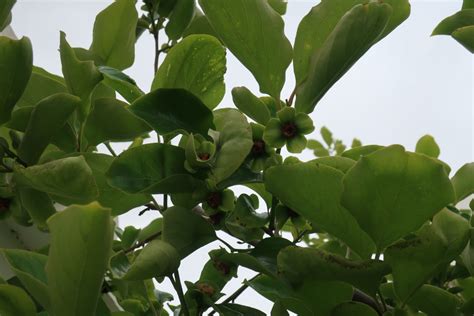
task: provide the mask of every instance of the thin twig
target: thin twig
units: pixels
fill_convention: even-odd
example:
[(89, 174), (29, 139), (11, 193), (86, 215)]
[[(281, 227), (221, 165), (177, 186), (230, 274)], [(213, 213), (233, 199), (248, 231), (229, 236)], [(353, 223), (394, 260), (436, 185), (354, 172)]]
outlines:
[(112, 156), (117, 157), (117, 155), (113, 148), (111, 146), (109, 142), (105, 142), (104, 144), (108, 150), (111, 154)]
[(287, 106), (291, 107), (293, 105), (294, 99), (296, 95), (296, 87), (295, 87), (290, 96), (287, 100)]
[(138, 248), (142, 247), (153, 240), (160, 236), (161, 236), (162, 232), (161, 231), (154, 234), (140, 242), (127, 249), (123, 251), (126, 255), (127, 254), (133, 251)]
[(184, 295), (183, 289), (181, 283), (181, 282), (178, 270), (173, 274), (174, 276), (174, 280), (172, 275), (169, 277), (178, 295), (180, 301), (181, 307), (185, 316), (190, 316), (186, 301)]

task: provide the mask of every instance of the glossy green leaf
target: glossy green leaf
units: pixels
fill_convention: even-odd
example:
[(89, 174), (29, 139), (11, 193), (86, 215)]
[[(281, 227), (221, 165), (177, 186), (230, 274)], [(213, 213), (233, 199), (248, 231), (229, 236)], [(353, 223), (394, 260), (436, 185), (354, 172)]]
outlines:
[(199, 8), (196, 8), (196, 11), (194, 16), (190, 24), (183, 34), (183, 37), (186, 37), (190, 35), (197, 34), (205, 34), (210, 35), (217, 38), (218, 36), (214, 29), (213, 28), (210, 24), (208, 19), (202, 12)]
[(19, 194), (20, 199), (23, 207), (27, 212), (36, 226), (41, 230), (46, 231), (48, 227), (46, 222), (50, 216), (51, 216), (57, 212), (50, 197), (46, 193), (42, 192), (29, 188), (19, 188), (17, 194)]
[(153, 240), (144, 247), (133, 262), (130, 268), (124, 276), (123, 279), (128, 280), (144, 280), (156, 277), (164, 277), (173, 273), (178, 269), (180, 262), (179, 255), (175, 248), (166, 242), (161, 240)]
[(472, 0), (463, 0), (463, 4), (462, 9), (474, 9), (474, 1)]
[(341, 171), (325, 165), (310, 162), (278, 166), (268, 169), (264, 176), (266, 189), (277, 197), (283, 203), (297, 213), (303, 216), (323, 230), (339, 238), (363, 258), (369, 258), (376, 248), (368, 236), (360, 227), (355, 219), (340, 203), (343, 190), (342, 180), (344, 175)]
[(163, 219), (163, 227), (162, 240), (172, 245), (178, 252), (181, 258), (184, 258), (196, 250), (216, 239), (216, 235), (214, 229), (210, 223), (192, 211), (176, 206), (168, 209), (165, 213)]
[(265, 313), (262, 312), (254, 308), (242, 305), (231, 303), (228, 303), (224, 304), (220, 304), (216, 307), (220, 310), (219, 315), (224, 316), (265, 316)]
[(34, 106), (38, 103), (43, 99), (54, 94), (67, 92), (67, 89), (65, 85), (64, 79), (58, 76), (52, 74), (41, 68), (33, 66), (31, 76), (29, 80), (25, 90), (21, 97), (16, 104), (16, 107)]
[(271, 316), (289, 316), (289, 313), (280, 301), (276, 301), (273, 306), (272, 310), (271, 311)]
[[(311, 61), (311, 59), (320, 54), (326, 42), (347, 12), (351, 10), (354, 6), (366, 3), (364, 0), (324, 0), (314, 7), (310, 11), (299, 24), (295, 42), (294, 65), (294, 70), (297, 83), (301, 83), (307, 77)], [(383, 36), (387, 35), (406, 19), (407, 19), (410, 13), (410, 5), (408, 0), (389, 0), (383, 2), (390, 5), (393, 11), (391, 15), (387, 26), (383, 32)]]
[(0, 32), (10, 23), (11, 19), (11, 11), (16, 2), (16, 0), (4, 0), (0, 5)]
[(105, 65), (122, 70), (129, 67), (133, 64), (135, 56), (135, 31), (138, 19), (138, 14), (136, 10), (134, 0), (117, 0), (97, 15), (94, 25), (93, 36), (93, 41), (90, 50), (101, 58), (105, 63)]
[(127, 75), (120, 71), (110, 67), (102, 66), (98, 68), (104, 77), (104, 83), (109, 87), (113, 89), (119, 93), (125, 100), (131, 103), (140, 97), (144, 95), (144, 92), (140, 90), (135, 81)]
[(130, 141), (152, 130), (151, 129), (148, 124), (129, 110), (127, 104), (118, 100), (109, 98), (102, 98), (95, 101), (93, 109), (87, 119), (84, 129), (84, 134), (90, 146), (94, 146), (107, 141)]
[(346, 173), (355, 165), (355, 161), (351, 159), (345, 157), (337, 156), (330, 156), (326, 157), (323, 157), (312, 160), (309, 162), (325, 165), (331, 167), (340, 171), (344, 173)]
[(50, 194), (54, 200), (66, 205), (75, 203), (82, 204), (88, 203), (95, 200), (98, 195), (98, 190), (91, 170), (83, 157), (71, 157), (52, 161), (47, 163), (26, 168), (17, 168), (15, 171), (15, 178), (17, 182), (28, 187)]
[(269, 5), (278, 13), (281, 15), (282, 15), (286, 14), (288, 2), (287, 0), (268, 0)]
[(375, 316), (379, 315), (376, 311), (367, 305), (362, 303), (356, 302), (347, 302), (342, 304), (341, 304), (334, 308), (331, 313), (331, 316)]
[(283, 20), (277, 12), (273, 10), (266, 0), (200, 0), (200, 5), (214, 29), (228, 48), (254, 76), (259, 84), (261, 92), (268, 94), (280, 100), (280, 93), (285, 81), (285, 72), (291, 61), (292, 53), (291, 44), (285, 36)]
[(50, 310), (50, 303), (47, 284), (47, 278), (45, 268), (48, 257), (41, 254), (23, 250), (15, 249), (6, 249), (2, 251), (5, 258), (8, 263), (25, 288), (46, 310)]
[(253, 144), (251, 127), (246, 118), (241, 112), (234, 109), (221, 109), (214, 112), (214, 123), (219, 134), (219, 139), (216, 145), (218, 149), (216, 156), (216, 160), (211, 171), (213, 179), (218, 183), (232, 175), (242, 164), (250, 151)]
[(379, 251), (406, 235), (417, 230), (424, 223), (447, 205), (454, 201), (454, 191), (443, 165), (426, 156), (407, 152), (401, 145), (394, 145), (377, 151), (370, 155), (362, 157), (344, 178), (344, 192), (342, 196), (342, 203), (357, 220), (361, 227), (374, 240)]
[(395, 292), (402, 302), (406, 302), (424, 282), (444, 268), (462, 252), (466, 245), (470, 237), (470, 230), (469, 223), (462, 217), (447, 210), (443, 210), (433, 218), (433, 224), (428, 224), (422, 227), (417, 233), (415, 238), (399, 242), (388, 248), (385, 254), (385, 259), (392, 266)]
[(104, 209), (97, 202), (83, 206), (71, 206), (50, 218), (48, 222), (51, 233), (51, 240), (48, 261), (46, 267), (52, 311), (53, 315), (94, 315), (107, 266), (113, 238), (114, 224), (109, 209)]
[(226, 54), (225, 49), (222, 45), (215, 37), (208, 35), (190, 35), (174, 46), (168, 53), (165, 59), (158, 70), (152, 85), (152, 90), (163, 88), (180, 88), (185, 89), (192, 93), (211, 109), (215, 108), (221, 101), (225, 93), (224, 75), (226, 71)]
[(174, 146), (162, 144), (148, 144), (132, 148), (124, 152), (114, 160), (106, 174), (110, 185), (129, 193), (158, 193), (163, 192), (162, 182), (176, 175), (185, 175), (187, 172), (184, 167), (185, 155), (183, 149)]
[(472, 194), (474, 194), (474, 163), (465, 164), (465, 165), (459, 169), (451, 180), (456, 194), (456, 201), (459, 202), (465, 199)]
[(307, 74), (298, 85), (296, 93), (296, 110), (307, 113), (311, 113), (316, 105), (334, 83), (338, 81), (352, 66), (363, 55), (380, 39), (390, 20), (391, 15), (393, 11), (390, 5), (385, 3), (371, 2), (371, 3), (355, 6), (346, 14), (340, 20), (327, 38), (317, 54), (311, 54), (310, 61), (307, 65), (308, 69)]
[(3, 316), (36, 316), (36, 308), (33, 302), (25, 291), (18, 287), (6, 284), (0, 284), (0, 314)]
[(158, 133), (163, 135), (177, 131), (181, 132), (196, 133), (203, 135), (207, 135), (210, 128), (214, 128), (212, 113), (200, 99), (184, 89), (158, 89), (138, 99), (133, 103), (129, 109), (135, 114), (147, 122)]
[(460, 258), (462, 262), (471, 275), (471, 276), (474, 275), (474, 230), (472, 227), (470, 230), (470, 237), (467, 245), (460, 256)]
[(418, 141), (416, 145), (416, 153), (424, 154), (430, 157), (437, 158), (439, 158), (438, 157), (440, 153), (440, 149), (433, 137), (430, 135), (426, 135), (421, 138)]
[(260, 276), (249, 282), (250, 287), (263, 296), (274, 302), (279, 301), (284, 307), (300, 316), (309, 316), (313, 315), (324, 316), (329, 316), (332, 309), (341, 303), (352, 299), (353, 286), (340, 282), (322, 282), (309, 279), (301, 286), (297, 288), (293, 288), (283, 281), (266, 276)]
[(460, 28), (453, 32), (452, 36), (456, 40), (473, 54), (474, 54), (474, 25), (470, 25), (472, 26), (468, 26)]
[(83, 156), (91, 169), (99, 192), (97, 200), (101, 205), (107, 208), (110, 208), (113, 216), (118, 216), (134, 208), (150, 202), (151, 198), (148, 194), (129, 194), (110, 186), (107, 181), (106, 173), (114, 161), (114, 157), (97, 153), (84, 153)]
[(170, 40), (175, 40), (179, 39), (192, 20), (194, 16), (196, 8), (195, 0), (177, 0), (173, 10), (169, 16), (169, 20), (165, 28), (165, 32)]
[(425, 313), (430, 316), (435, 316), (458, 315), (458, 307), (460, 306), (461, 302), (460, 298), (453, 294), (447, 291), (437, 287), (431, 285), (425, 284), (419, 289), (418, 289), (408, 302), (407, 304), (412, 307)]
[(383, 276), (387, 275), (390, 271), (390, 267), (384, 262), (375, 260), (357, 261), (352, 261), (340, 256), (313, 248), (302, 248), (294, 246), (290, 246), (280, 251), (278, 258), (279, 273), (289, 280), (293, 284), (298, 285), (304, 283), (306, 279), (325, 281), (339, 281), (346, 282), (374, 297)]
[(469, 26), (474, 25), (474, 9), (466, 9), (460, 11), (449, 17), (443, 20), (433, 31), (432, 35), (450, 35), (458, 29)]
[(344, 157), (357, 161), (364, 156), (368, 155), (379, 150), (380, 149), (384, 148), (383, 146), (375, 145), (364, 145), (366, 146), (362, 146), (350, 149), (342, 153), (341, 156)]
[(265, 103), (260, 99), (254, 95), (253, 95), (251, 91), (245, 87), (237, 87), (232, 90), (232, 96), (235, 106), (241, 111), (249, 117), (258, 123), (265, 125), (270, 120), (271, 116), (270, 112)]
[(25, 37), (20, 40), (15, 40), (4, 37), (0, 37), (0, 69), (2, 70), (2, 74), (0, 78), (0, 125), (6, 122), (10, 119), (12, 109), (23, 93), (31, 76), (33, 56), (31, 43), (29, 39)]
[(66, 125), (67, 121), (74, 111), (79, 107), (80, 99), (72, 95), (61, 93), (44, 99), (38, 103), (32, 112), (21, 144), (17, 154), (28, 164), (33, 164), (37, 163), (41, 155), (58, 131)]
[(94, 89), (102, 79), (102, 76), (95, 66), (93, 61), (83, 61), (79, 60), (76, 54), (67, 41), (65, 33), (61, 32), (60, 37), (60, 53), (62, 66), (62, 70), (67, 87), (70, 93), (81, 98), (82, 102), (81, 109), (80, 108), (81, 120), (83, 121), (90, 111), (90, 96)]

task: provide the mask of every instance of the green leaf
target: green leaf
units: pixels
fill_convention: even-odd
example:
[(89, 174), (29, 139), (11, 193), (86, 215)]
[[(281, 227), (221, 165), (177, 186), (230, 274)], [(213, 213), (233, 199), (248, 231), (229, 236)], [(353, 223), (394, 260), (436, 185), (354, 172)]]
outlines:
[(376, 248), (368, 236), (360, 227), (356, 220), (346, 209), (341, 206), (340, 201), (343, 191), (343, 185), (342, 180), (344, 175), (341, 171), (325, 165), (310, 162), (306, 163), (286, 164), (267, 169), (264, 177), (266, 189), (277, 197), (283, 203), (297, 213), (303, 216), (318, 227), (343, 241), (363, 258), (369, 258)]
[(331, 146), (332, 145), (334, 141), (333, 138), (332, 133), (328, 128), (323, 126), (320, 131), (322, 137), (325, 143), (329, 146)]
[(45, 231), (48, 229), (46, 221), (51, 216), (57, 212), (50, 197), (46, 193), (38, 191), (33, 189), (27, 188), (19, 188), (18, 192), (22, 205), (38, 228)]
[(104, 209), (97, 202), (82, 206), (71, 206), (50, 218), (48, 222), (51, 233), (51, 240), (48, 261), (46, 267), (52, 311), (53, 315), (94, 315), (108, 262), (113, 239), (114, 224), (109, 209)]
[(281, 15), (282, 15), (286, 14), (288, 1), (286, 0), (268, 0), (269, 5), (278, 13)]
[(301, 287), (293, 288), (286, 283), (280, 280), (266, 276), (260, 276), (249, 282), (250, 287), (263, 296), (274, 302), (278, 301), (287, 309), (301, 316), (309, 316), (313, 315), (324, 316), (329, 316), (332, 309), (341, 303), (352, 299), (353, 291), (352, 287), (346, 283), (338, 282), (324, 282), (308, 279)]
[(147, 144), (127, 150), (114, 160), (106, 174), (110, 185), (129, 193), (159, 193), (163, 192), (162, 182), (176, 175), (185, 175), (187, 173), (184, 167), (185, 155), (184, 150), (178, 147), (162, 144)]
[(454, 187), (454, 190), (456, 194), (456, 202), (459, 202), (465, 199), (472, 194), (474, 194), (474, 163), (465, 164), (465, 165), (459, 169), (451, 180)]
[(193, 34), (205, 34), (210, 35), (217, 38), (218, 36), (215, 31), (210, 24), (208, 19), (202, 12), (199, 8), (196, 8), (195, 14), (190, 24), (183, 34), (183, 38)]
[(38, 103), (43, 99), (54, 94), (61, 93), (66, 93), (67, 89), (65, 85), (64, 79), (58, 76), (52, 74), (41, 68), (33, 66), (32, 73), (25, 90), (21, 97), (16, 104), (16, 107), (34, 106)]
[(193, 212), (177, 206), (169, 208), (164, 214), (163, 219), (163, 227), (162, 240), (172, 245), (178, 252), (181, 258), (184, 258), (196, 250), (216, 239), (216, 235), (213, 226), (200, 216)]
[(474, 1), (472, 0), (463, 0), (463, 4), (462, 9), (474, 9)]
[(204, 136), (208, 134), (208, 130), (214, 128), (212, 113), (201, 100), (190, 92), (183, 89), (157, 89), (136, 100), (129, 109), (135, 114), (147, 122), (158, 133), (162, 135), (171, 133), (176, 131), (200, 134)]
[(467, 245), (460, 256), (460, 258), (462, 262), (471, 275), (471, 276), (474, 275), (474, 230), (472, 227), (470, 230), (470, 237)]
[(260, 99), (254, 95), (253, 95), (251, 91), (245, 87), (237, 87), (232, 90), (232, 96), (234, 103), (239, 110), (258, 123), (265, 125), (267, 124), (271, 117), (270, 112), (265, 103)]
[(289, 316), (289, 313), (280, 301), (277, 301), (273, 306), (272, 310), (271, 311), (271, 316)]
[[(334, 31), (346, 13), (351, 10), (354, 6), (366, 3), (364, 0), (324, 0), (312, 9), (303, 19), (298, 27), (295, 43), (294, 51), (294, 70), (297, 83), (301, 83), (307, 77), (310, 66), (311, 60), (320, 54), (328, 39)], [(408, 0), (388, 0), (383, 2), (389, 4), (392, 8), (392, 12), (387, 26), (383, 32), (383, 36), (387, 35), (406, 19), (407, 19), (410, 13), (410, 5)]]
[(220, 310), (219, 315), (224, 316), (265, 316), (265, 313), (262, 312), (254, 308), (242, 305), (230, 303), (227, 303), (223, 304), (218, 304), (217, 307)]
[(415, 238), (409, 240), (401, 241), (388, 248), (385, 253), (385, 259), (391, 266), (393, 271), (394, 287), (397, 295), (402, 302), (406, 302), (423, 283), (450, 264), (464, 249), (470, 237), (470, 230), (469, 223), (462, 217), (454, 213), (447, 210), (443, 210), (434, 217), (432, 224), (425, 224), (417, 234)]
[(381, 149), (385, 147), (378, 145), (364, 145), (366, 146), (361, 146), (350, 149), (342, 153), (341, 156), (344, 157), (357, 161), (363, 157), (368, 155)]
[(416, 153), (424, 154), (430, 157), (437, 158), (440, 154), (440, 149), (433, 137), (430, 135), (426, 135), (421, 138), (418, 141), (416, 145)]
[(329, 156), (327, 157), (323, 157), (312, 160), (309, 162), (325, 165), (331, 167), (340, 171), (344, 173), (346, 173), (355, 165), (355, 161), (351, 159), (339, 156)]
[(435, 160), (423, 155), (405, 152), (404, 148), (398, 144), (377, 151), (370, 155), (362, 157), (344, 178), (344, 193), (342, 197), (342, 203), (358, 221), (361, 227), (374, 240), (379, 252), (402, 237), (417, 230), (430, 218), (454, 200), (454, 191), (443, 165)]
[(6, 284), (0, 284), (0, 314), (3, 316), (36, 316), (36, 308), (33, 302), (25, 291), (18, 287)]
[(379, 287), (382, 277), (390, 273), (390, 268), (387, 263), (378, 260), (352, 261), (340, 256), (317, 249), (313, 248), (302, 248), (294, 246), (289, 246), (279, 252), (278, 259), (278, 267), (279, 274), (283, 276), (296, 286), (304, 283), (306, 279), (325, 281), (339, 281), (348, 283), (374, 297)]
[(458, 308), (461, 304), (461, 300), (455, 295), (438, 287), (426, 284), (419, 288), (412, 297), (407, 304), (412, 307), (425, 313), (431, 316), (435, 316), (458, 315)]
[(461, 28), (460, 28), (453, 32), (452, 36), (456, 40), (473, 54), (474, 54), (474, 25), (470, 25), (472, 26), (468, 26)]
[(469, 26), (474, 25), (474, 9), (466, 9), (458, 12), (453, 15), (448, 17), (441, 22), (433, 31), (432, 35), (450, 35), (458, 29)]
[(212, 169), (212, 176), (216, 183), (220, 182), (231, 176), (242, 164), (245, 160), (253, 145), (252, 134), (251, 127), (246, 118), (240, 111), (233, 109), (221, 109), (214, 112), (214, 123), (219, 134), (219, 139), (216, 145), (218, 149), (216, 156), (216, 160)]
[(18, 167), (15, 171), (14, 175), (17, 182), (22, 185), (50, 194), (54, 200), (62, 204), (68, 205), (74, 203), (83, 204), (88, 203), (96, 199), (98, 195), (98, 190), (91, 170), (83, 157), (69, 157), (26, 168)]
[(94, 25), (93, 36), (93, 41), (90, 50), (101, 58), (105, 63), (105, 65), (122, 70), (129, 67), (133, 64), (135, 56), (135, 42), (136, 34), (135, 32), (138, 19), (138, 14), (135, 7), (136, 0), (117, 0), (97, 15)]
[(190, 35), (174, 46), (169, 52), (157, 72), (152, 85), (152, 90), (163, 88), (180, 88), (185, 89), (192, 93), (211, 109), (215, 108), (221, 101), (225, 93), (224, 75), (226, 71), (226, 54), (225, 49), (222, 45), (215, 37), (208, 35)]
[(10, 119), (12, 109), (23, 93), (26, 87), (32, 72), (32, 64), (33, 56), (31, 43), (29, 39), (25, 37), (20, 40), (15, 40), (4, 37), (0, 37), (0, 69), (2, 69), (2, 74), (0, 80), (0, 125), (6, 122)]
[(379, 315), (376, 311), (367, 305), (362, 303), (356, 302), (346, 302), (339, 305), (332, 310), (331, 315), (332, 316), (349, 316), (347, 315), (354, 316), (375, 316)]
[(20, 146), (18, 150), (18, 154), (27, 164), (32, 165), (38, 162), (41, 155), (58, 131), (63, 128), (74, 111), (79, 107), (80, 99), (72, 95), (61, 93), (46, 98), (39, 102), (33, 110), (30, 117), (29, 122)]
[(140, 90), (135, 81), (127, 75), (120, 71), (110, 67), (102, 66), (97, 69), (102, 73), (104, 78), (103, 82), (109, 87), (113, 89), (119, 93), (127, 102), (133, 102), (140, 97), (144, 95), (144, 92)]
[(83, 121), (90, 111), (90, 100), (92, 92), (102, 79), (102, 75), (96, 68), (93, 61), (83, 61), (79, 60), (76, 54), (67, 41), (65, 33), (61, 31), (60, 36), (60, 53), (62, 66), (62, 70), (68, 91), (72, 94), (81, 98), (82, 102), (81, 108), (79, 113), (81, 114), (81, 121)]
[(179, 255), (175, 248), (165, 241), (159, 240), (153, 240), (144, 247), (133, 262), (130, 268), (122, 279), (135, 281), (144, 280), (157, 277), (165, 277), (175, 272), (178, 268), (180, 264), (180, 260)]
[(165, 28), (165, 32), (170, 40), (178, 40), (191, 22), (194, 16), (196, 8), (195, 0), (177, 0), (173, 10), (169, 16), (169, 20)]
[(259, 84), (261, 93), (266, 93), (279, 100), (281, 90), (285, 81), (285, 72), (292, 59), (292, 49), (290, 43), (284, 34), (284, 23), (279, 14), (273, 10), (266, 0), (200, 0), (200, 5), (214, 29), (225, 44), (243, 65), (251, 71)]
[(93, 109), (88, 117), (84, 127), (84, 134), (90, 146), (95, 146), (106, 141), (130, 141), (150, 131), (151, 129), (147, 123), (138, 117), (129, 110), (127, 104), (118, 100), (109, 98), (102, 98), (95, 101)]
[(8, 263), (25, 288), (46, 310), (50, 310), (50, 303), (47, 284), (47, 278), (45, 268), (48, 257), (44, 255), (28, 251), (16, 249), (6, 249), (2, 251), (5, 258)]
[(296, 91), (296, 110), (307, 113), (311, 113), (318, 102), (326, 93), (370, 48), (373, 45), (380, 39), (389, 22), (392, 12), (392, 8), (387, 3), (372, 2), (361, 5), (357, 5), (341, 18), (317, 53), (310, 54), (310, 62), (306, 64), (308, 68), (307, 75), (303, 78), (298, 78), (299, 84)]
[(114, 157), (97, 153), (84, 153), (83, 156), (93, 173), (94, 177), (99, 193), (97, 200), (101, 205), (107, 208), (110, 208), (113, 216), (118, 216), (134, 208), (148, 203), (152, 198), (146, 194), (129, 194), (110, 186), (107, 181), (106, 173), (114, 161)]
[(16, 0), (4, 0), (0, 5), (0, 32), (10, 23), (11, 19), (11, 11), (16, 2)]

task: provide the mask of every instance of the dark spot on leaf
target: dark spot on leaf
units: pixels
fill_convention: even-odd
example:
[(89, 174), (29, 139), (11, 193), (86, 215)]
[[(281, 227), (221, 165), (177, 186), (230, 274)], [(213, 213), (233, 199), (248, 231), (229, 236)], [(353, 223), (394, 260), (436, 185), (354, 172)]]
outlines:
[(197, 285), (197, 289), (203, 294), (207, 296), (211, 296), (215, 293), (215, 289), (210, 285), (206, 283), (201, 283)]

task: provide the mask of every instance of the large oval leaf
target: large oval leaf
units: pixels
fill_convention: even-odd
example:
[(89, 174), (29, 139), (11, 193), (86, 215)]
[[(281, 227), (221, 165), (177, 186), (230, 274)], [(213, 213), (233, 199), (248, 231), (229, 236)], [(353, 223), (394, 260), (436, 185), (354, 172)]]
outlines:
[(474, 163), (468, 163), (463, 166), (459, 169), (451, 180), (453, 184), (456, 195), (456, 201), (459, 202), (465, 199), (472, 194), (474, 194)]
[(0, 125), (6, 122), (10, 119), (12, 109), (23, 93), (31, 76), (33, 59), (31, 43), (29, 39), (25, 37), (20, 40), (15, 40), (4, 37), (0, 37), (0, 67), (2, 75), (0, 77)]
[(340, 204), (343, 188), (342, 182), (344, 174), (340, 171), (331, 167), (321, 164), (310, 162), (284, 165), (273, 167), (267, 170), (264, 176), (266, 189), (273, 194), (283, 203), (296, 212), (304, 217), (323, 230), (345, 242), (348, 246), (362, 257), (367, 258), (374, 252), (375, 248), (373, 243), (368, 236), (360, 227), (354, 217)]
[[(323, 0), (308, 13), (299, 24), (295, 41), (294, 54), (294, 70), (297, 83), (301, 83), (307, 76), (312, 56), (318, 55), (324, 46), (326, 41), (346, 13), (352, 8), (357, 5), (367, 3), (363, 0)], [(410, 13), (410, 5), (408, 0), (388, 0), (383, 2), (388, 4), (392, 7), (393, 11), (387, 26), (383, 32), (383, 36), (387, 35), (406, 19), (407, 19)]]
[(177, 0), (173, 10), (169, 17), (169, 21), (165, 27), (165, 31), (168, 36), (169, 40), (177, 40), (181, 37), (183, 33), (190, 23), (194, 16), (196, 9), (196, 5), (195, 0)]
[(402, 302), (406, 302), (416, 291), (420, 286), (437, 273), (444, 268), (461, 253), (465, 247), (470, 237), (470, 229), (469, 224), (465, 219), (458, 215), (447, 210), (444, 210), (434, 217), (432, 224), (427, 224), (417, 233), (415, 238), (408, 240), (399, 242), (388, 248), (384, 256), (393, 269), (394, 288), (398, 297)]
[(48, 260), (46, 267), (52, 314), (77, 316), (94, 315), (103, 282), (105, 272), (107, 268), (113, 240), (114, 224), (109, 209), (104, 209), (97, 202), (83, 206), (72, 206), (50, 218), (48, 222), (51, 234), (51, 239)]
[(347, 72), (357, 60), (365, 54), (371, 46), (375, 44), (382, 35), (388, 24), (392, 11), (391, 7), (387, 3), (372, 2), (370, 3), (356, 6), (345, 15), (341, 19), (329, 36), (317, 54), (311, 56), (311, 59), (308, 65), (308, 71), (307, 75), (301, 83), (297, 86), (296, 95), (296, 110), (308, 113), (312, 112), (318, 101), (323, 97), (333, 84), (339, 80), (345, 72)]
[(20, 315), (25, 316), (36, 316), (36, 309), (35, 305), (31, 299), (25, 291), (19, 287), (14, 286), (7, 284), (0, 284), (0, 314), (3, 316), (16, 316)]
[(242, 164), (248, 155), (253, 144), (251, 127), (246, 118), (240, 111), (233, 109), (222, 109), (214, 112), (215, 118), (214, 122), (217, 130), (219, 133), (219, 138), (217, 146), (218, 150), (216, 154), (216, 160), (211, 171), (214, 179), (218, 183), (232, 175)]
[(187, 173), (184, 167), (185, 155), (184, 150), (178, 147), (162, 144), (148, 144), (127, 150), (114, 160), (106, 174), (110, 185), (129, 193), (161, 193), (160, 184), (175, 175), (183, 175)]
[(201, 6), (214, 29), (225, 44), (244, 66), (250, 70), (260, 85), (261, 92), (269, 94), (275, 98), (280, 100), (280, 93), (285, 81), (285, 72), (292, 59), (292, 46), (284, 34), (284, 24), (280, 15), (270, 7), (267, 0), (200, 0)]
[(362, 157), (357, 163), (346, 175), (344, 179), (344, 192), (342, 198), (342, 203), (352, 214), (356, 218), (360, 225), (374, 240), (379, 251), (406, 235), (416, 230), (430, 218), (454, 200), (454, 191), (444, 168), (442, 164), (424, 155), (406, 152), (402, 146), (394, 145), (377, 151), (370, 155)]
[(89, 145), (94, 146), (106, 141), (128, 141), (140, 136), (150, 131), (151, 129), (147, 123), (129, 111), (127, 107), (127, 104), (118, 100), (109, 98), (102, 98), (95, 101), (93, 109), (87, 119), (84, 129), (84, 133)]
[(80, 99), (69, 94), (61, 93), (44, 99), (36, 105), (32, 112), (23, 138), (20, 146), (18, 150), (18, 154), (27, 164), (31, 165), (37, 163), (41, 155), (58, 131), (63, 128), (74, 111), (79, 107)]
[(225, 93), (224, 75), (226, 71), (226, 53), (224, 48), (220, 42), (214, 37), (209, 35), (190, 35), (174, 46), (168, 53), (165, 59), (158, 70), (152, 85), (152, 90), (160, 88), (182, 88), (188, 90), (198, 97), (211, 109), (215, 108), (221, 101)]
[(212, 113), (201, 100), (190, 92), (183, 89), (157, 89), (136, 100), (129, 109), (148, 123), (158, 134), (168, 134), (176, 131), (192, 133), (197, 133), (203, 135), (207, 135), (209, 129), (214, 128)]
[(126, 280), (136, 280), (134, 281), (150, 279), (157, 277), (165, 277), (170, 275), (178, 269), (180, 262), (179, 254), (173, 246), (161, 240), (153, 240), (144, 247), (133, 262), (126, 274), (122, 278)]
[(105, 65), (122, 70), (129, 67), (133, 64), (135, 55), (135, 40), (136, 34), (135, 32), (138, 19), (138, 14), (136, 10), (134, 0), (117, 0), (97, 15), (94, 25), (93, 36), (93, 41), (91, 47), (91, 51), (100, 57), (104, 61)]
[(50, 194), (54, 200), (66, 205), (75, 203), (82, 204), (89, 203), (97, 198), (98, 194), (98, 190), (91, 170), (83, 157), (71, 157), (52, 161), (47, 163), (26, 168), (17, 168), (14, 173), (16, 181), (20, 184)]

